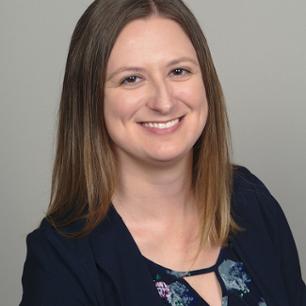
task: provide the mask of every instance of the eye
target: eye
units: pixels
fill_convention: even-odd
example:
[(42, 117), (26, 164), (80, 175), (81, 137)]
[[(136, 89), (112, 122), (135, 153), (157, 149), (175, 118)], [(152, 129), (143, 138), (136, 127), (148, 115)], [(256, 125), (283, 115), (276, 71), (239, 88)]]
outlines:
[(172, 70), (172, 74), (173, 72), (175, 76), (184, 76), (190, 74), (191, 72), (190, 70), (183, 68), (179, 67), (181, 68), (174, 68), (176, 69)]
[(131, 75), (131, 76), (126, 77), (120, 81), (120, 85), (127, 85), (132, 84), (130, 85), (135, 84), (138, 82), (136, 82), (137, 78), (141, 78), (140, 77), (135, 75)]

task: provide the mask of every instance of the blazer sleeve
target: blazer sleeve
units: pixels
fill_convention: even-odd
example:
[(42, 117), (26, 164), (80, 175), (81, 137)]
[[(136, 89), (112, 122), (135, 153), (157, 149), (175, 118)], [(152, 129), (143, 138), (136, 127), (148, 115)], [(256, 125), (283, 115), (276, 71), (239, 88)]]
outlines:
[(57, 252), (48, 241), (42, 229), (38, 228), (28, 235), (26, 239), (27, 251), (26, 257), (23, 269), (22, 279), (23, 295), (19, 306), (88, 306), (89, 304), (79, 284), (67, 267), (63, 264), (58, 255)]
[(256, 176), (249, 172), (256, 186), (257, 197), (261, 198), (261, 203), (271, 203), (271, 205), (266, 205), (262, 208), (266, 217), (266, 223), (270, 229), (270, 234), (274, 243), (274, 246), (279, 257), (280, 268), (283, 275), (283, 279), (286, 287), (290, 303), (290, 305), (301, 306), (306, 306), (306, 287), (302, 278), (300, 264), (296, 244), (291, 230), (281, 206), (261, 180), (259, 180)]

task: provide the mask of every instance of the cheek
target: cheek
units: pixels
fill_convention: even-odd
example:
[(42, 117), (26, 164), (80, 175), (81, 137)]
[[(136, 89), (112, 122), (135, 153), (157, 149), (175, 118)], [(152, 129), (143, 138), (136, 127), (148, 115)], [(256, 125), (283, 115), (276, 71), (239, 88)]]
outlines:
[(181, 89), (179, 93), (178, 92), (178, 97), (184, 101), (191, 110), (196, 111), (207, 113), (208, 104), (207, 101), (205, 88), (202, 81), (200, 80), (195, 80), (195, 81)]
[(126, 120), (131, 118), (137, 109), (138, 107), (138, 99), (136, 99), (135, 95), (130, 94), (126, 93), (117, 93), (113, 92), (111, 93), (105, 94), (104, 107), (105, 121), (110, 121), (110, 119), (115, 120), (120, 120), (123, 122)]
[(119, 127), (122, 120), (126, 117), (128, 109), (124, 100), (122, 100), (120, 96), (108, 94), (109, 95), (105, 95), (104, 106), (104, 117), (107, 129), (111, 132), (111, 131), (115, 126)]

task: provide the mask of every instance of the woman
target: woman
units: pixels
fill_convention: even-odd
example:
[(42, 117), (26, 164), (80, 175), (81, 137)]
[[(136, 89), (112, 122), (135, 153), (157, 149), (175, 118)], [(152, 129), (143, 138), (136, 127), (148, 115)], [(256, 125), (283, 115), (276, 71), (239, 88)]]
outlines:
[(68, 57), (60, 106), (57, 151), (53, 175), (51, 202), (46, 216), (38, 228), (27, 236), (27, 254), (23, 274), (23, 296), (20, 306), (137, 305), (214, 305), (306, 306), (306, 289), (302, 280), (296, 247), (288, 224), (279, 205), (262, 182), (247, 169), (230, 162), (230, 136), (222, 91), (205, 38), (194, 16), (181, 0), (102, 0), (93, 2), (80, 19), (73, 34)]

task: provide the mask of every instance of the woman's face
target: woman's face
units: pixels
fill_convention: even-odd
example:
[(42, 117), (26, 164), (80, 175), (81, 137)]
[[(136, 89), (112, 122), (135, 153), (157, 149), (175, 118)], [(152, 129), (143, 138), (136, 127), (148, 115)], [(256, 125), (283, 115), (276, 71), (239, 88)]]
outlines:
[(138, 19), (127, 24), (119, 35), (111, 52), (107, 67), (104, 97), (104, 110), (106, 127), (113, 142), (117, 156), (122, 164), (134, 161), (142, 162), (158, 165), (187, 158), (192, 152), (192, 148), (201, 134), (206, 122), (208, 110), (206, 95), (200, 68), (194, 48), (188, 37), (177, 23), (169, 19), (154, 16), (147, 19)]

